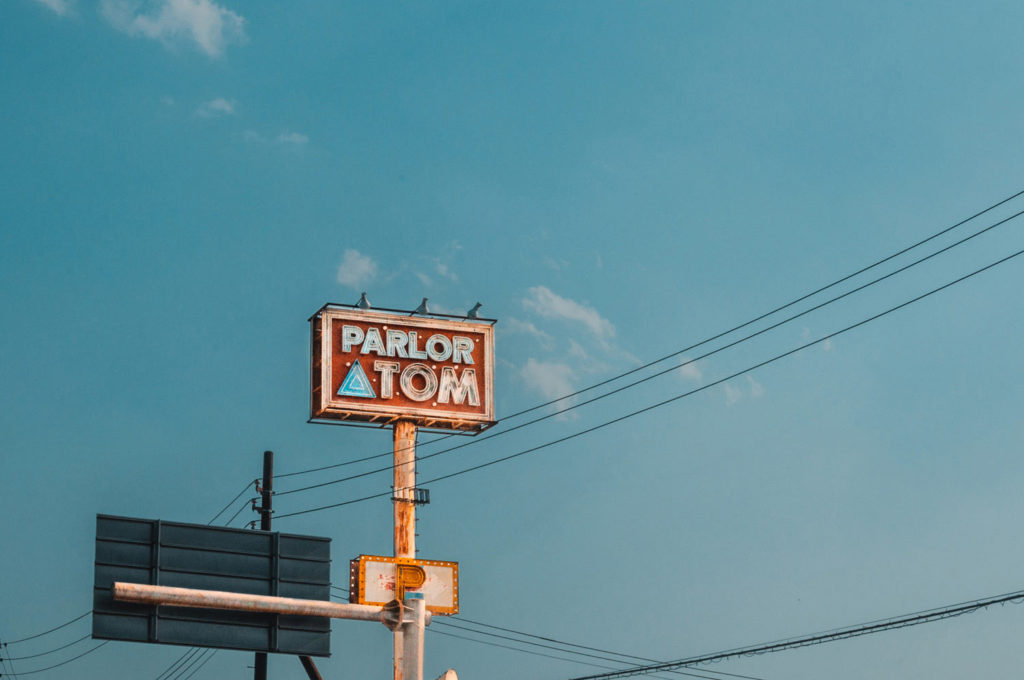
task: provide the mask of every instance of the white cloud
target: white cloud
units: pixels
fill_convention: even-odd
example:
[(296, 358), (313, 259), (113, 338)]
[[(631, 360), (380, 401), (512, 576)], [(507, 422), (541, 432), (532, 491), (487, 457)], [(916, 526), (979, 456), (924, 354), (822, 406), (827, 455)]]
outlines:
[(261, 143), (266, 141), (264, 137), (256, 131), (248, 129), (243, 132), (243, 139), (247, 142), (257, 143)]
[(454, 282), (458, 281), (458, 278), (456, 274), (450, 270), (450, 268), (439, 260), (435, 260), (435, 269), (438, 274), (443, 277), (449, 279)]
[(358, 290), (375, 277), (377, 272), (377, 264), (371, 257), (364, 255), (353, 249), (348, 249), (344, 252), (342, 261), (337, 272), (337, 282), (343, 285)]
[(523, 307), (533, 311), (544, 318), (554, 318), (581, 323), (591, 331), (596, 338), (602, 341), (615, 336), (615, 328), (611, 322), (604, 318), (593, 308), (562, 297), (543, 286), (535, 286), (528, 290), (529, 296), (523, 300)]
[(197, 116), (209, 118), (234, 114), (236, 103), (234, 100), (228, 100), (224, 98), (215, 98), (215, 99), (202, 103), (195, 112)]
[(702, 380), (702, 373), (696, 363), (691, 361), (690, 357), (682, 357), (682, 364), (678, 369), (678, 373), (682, 378), (698, 382)]
[(533, 323), (510, 317), (504, 320), (498, 328), (503, 332), (532, 336), (544, 345), (550, 348), (552, 339), (549, 334), (541, 330)]
[(227, 44), (244, 42), (244, 17), (209, 0), (110, 0), (101, 0), (102, 13), (115, 28), (133, 36), (141, 36), (157, 40), (165, 44), (183, 41), (192, 41), (202, 51), (212, 57), (220, 56)]
[(823, 349), (827, 352), (832, 350), (834, 346), (831, 339), (825, 339), (822, 344)]
[(723, 383), (723, 387), (727, 405), (732, 405), (738, 402), (742, 396), (742, 391), (728, 383)]
[(414, 274), (423, 286), (428, 287), (432, 286), (433, 282), (431, 278), (425, 274), (421, 272), (413, 272)]
[(764, 387), (750, 375), (746, 375), (749, 385), (751, 397), (758, 398), (764, 395), (765, 391)]
[(45, 6), (60, 16), (67, 16), (71, 10), (71, 2), (68, 0), (35, 0)]
[(557, 399), (575, 391), (572, 383), (573, 371), (569, 365), (561, 363), (539, 361), (531, 357), (521, 371), (521, 376), (528, 386), (538, 392), (547, 400)]
[(276, 140), (278, 144), (284, 144), (303, 145), (308, 143), (309, 139), (307, 135), (295, 132), (286, 131), (279, 134)]

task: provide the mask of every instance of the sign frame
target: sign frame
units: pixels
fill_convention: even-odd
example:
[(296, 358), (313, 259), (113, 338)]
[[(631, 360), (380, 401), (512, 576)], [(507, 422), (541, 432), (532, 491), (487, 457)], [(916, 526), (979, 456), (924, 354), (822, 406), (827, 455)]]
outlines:
[[(310, 422), (377, 427), (387, 427), (400, 420), (411, 421), (422, 429), (448, 431), (476, 434), (495, 424), (494, 409), (494, 319), (478, 319), (432, 314), (426, 316), (388, 309), (360, 309), (352, 305), (332, 304), (324, 306), (310, 318), (311, 342)], [(389, 324), (451, 334), (461, 332), (484, 337), (481, 351), (482, 363), (473, 366), (479, 370), (478, 383), (481, 389), (481, 409), (479, 413), (448, 409), (434, 405), (420, 407), (384, 403), (379, 399), (359, 403), (333, 394), (334, 364), (334, 338), (331, 331), (334, 322), (343, 320), (385, 326)]]
[[(371, 555), (362, 554), (350, 561), (350, 603), (380, 606), (385, 606), (389, 601), (367, 600), (366, 588), (360, 586), (366, 582), (366, 567), (369, 562), (388, 564), (395, 564), (397, 568), (404, 565), (420, 567), (429, 567), (447, 569), (452, 569), (452, 606), (448, 607), (430, 603), (429, 599), (426, 600), (426, 609), (435, 615), (455, 615), (459, 613), (459, 563), (457, 562)], [(409, 587), (407, 591), (415, 591), (420, 589)], [(398, 592), (399, 586), (396, 582), (394, 592)]]

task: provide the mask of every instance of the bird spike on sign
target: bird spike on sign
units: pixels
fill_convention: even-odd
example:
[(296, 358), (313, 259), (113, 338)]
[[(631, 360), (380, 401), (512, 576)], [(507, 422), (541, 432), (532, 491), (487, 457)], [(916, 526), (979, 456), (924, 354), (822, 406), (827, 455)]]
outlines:
[(493, 321), (481, 319), (471, 321), (432, 318), (373, 310), (326, 306), (311, 318), (312, 359), (311, 382), (311, 419), (369, 423), (385, 426), (402, 419), (430, 429), (480, 431), (494, 423), (493, 392)]

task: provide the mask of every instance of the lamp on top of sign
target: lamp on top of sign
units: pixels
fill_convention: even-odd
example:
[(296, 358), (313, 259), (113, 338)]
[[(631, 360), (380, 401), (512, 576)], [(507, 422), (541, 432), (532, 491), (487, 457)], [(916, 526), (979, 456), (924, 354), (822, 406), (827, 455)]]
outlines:
[(311, 320), (312, 355), (311, 392), (311, 418), (387, 425), (397, 420), (409, 420), (421, 427), (436, 429), (478, 431), (494, 423), (493, 388), (493, 321), (467, 321), (431, 318), (356, 309), (324, 307)]

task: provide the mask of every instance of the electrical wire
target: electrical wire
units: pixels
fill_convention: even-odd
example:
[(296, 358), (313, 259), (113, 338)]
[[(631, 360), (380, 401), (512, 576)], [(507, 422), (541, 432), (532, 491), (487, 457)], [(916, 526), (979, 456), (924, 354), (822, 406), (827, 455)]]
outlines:
[[(889, 255), (821, 287), (725, 331), (720, 332), (690, 346), (676, 351), (629, 370), (565, 395), (516, 412), (501, 420), (504, 422), (579, 395), (645, 369), (689, 351), (742, 329), (860, 275), (915, 249), (1023, 195), (1023, 189), (958, 222)], [(332, 469), (391, 455), (395, 452), (390, 450), (381, 453), (346, 462), (275, 475), (279, 479)], [(430, 445), (456, 435), (451, 433), (421, 444), (420, 446)], [(996, 223), (996, 227), (1021, 213)]]
[[(251, 486), (258, 483), (258, 479), (253, 482), (247, 483), (245, 487), (221, 510), (209, 521), (208, 520), (207, 525), (211, 525), (239, 499), (249, 488)], [(230, 524), (234, 517), (232, 519), (225, 523)]]
[(572, 680), (606, 680), (675, 669), (740, 657), (757, 655), (816, 645), (876, 633), (919, 625), (979, 611), (998, 604), (1024, 603), (1024, 590), (1012, 593), (926, 610), (852, 626), (847, 626), (809, 635), (723, 651), (676, 661), (608, 673), (578, 677)]
[(9, 641), (5, 643), (7, 645), (20, 643), (35, 639), (64, 628), (91, 614), (91, 609), (78, 616), (62, 624), (43, 632), (17, 640)]
[(194, 676), (211, 658), (220, 650), (214, 649), (189, 675), (181, 680), (188, 680)]
[[(488, 646), (507, 649), (531, 655), (611, 670), (620, 670), (613, 667), (582, 660), (557, 656), (497, 643), (477, 639), (443, 631), (431, 629), (427, 629), (428, 633), (460, 639)], [(716, 677), (683, 671), (671, 671), (676, 675), (688, 676), (708, 680), (720, 680)], [(610, 659), (606, 660), (622, 664), (627, 662)], [(559, 650), (567, 652), (569, 650)], [(568, 652), (578, 654), (578, 652)]]
[(172, 673), (176, 672), (183, 664), (200, 652), (200, 648), (196, 647), (186, 651), (166, 669), (159, 674), (154, 680), (164, 680), (169, 677)]
[(0, 658), (0, 677), (3, 677), (5, 673), (13, 678), (17, 680), (17, 674), (14, 669), (14, 665), (12, 659), (8, 658)]
[(24, 660), (44, 656), (64, 649), (87, 639), (91, 637), (91, 633), (84, 636), (74, 641), (48, 651), (35, 654), (18, 657), (8, 657), (5, 659), (9, 661), (16, 660)]
[[(1020, 250), (982, 267), (927, 292), (867, 318), (729, 375), (725, 377), (588, 428), (530, 448), (480, 464), (426, 480), (421, 483), (426, 484), (448, 479), (510, 460), (571, 440), (645, 413), (701, 392), (745, 374), (776, 362), (826, 340), (834, 338), (879, 319), (920, 301), (1024, 254), (1024, 250)], [(355, 499), (278, 515), (276, 519), (281, 519), (344, 506), (389, 495), (400, 490), (395, 490), (370, 495)]]
[[(556, 656), (518, 647), (481, 640), (438, 630), (428, 627), (427, 632), (451, 637), (489, 646), (507, 649), (527, 654), (612, 670), (617, 670), (616, 668), (576, 659)], [(484, 632), (455, 626), (435, 618), (432, 625), (438, 624), (470, 631), (478, 634), (501, 638), (524, 644), (532, 645), (566, 653), (624, 664), (629, 662), (559, 648), (547, 645), (540, 645), (526, 641), (502, 636), (498, 636)], [(713, 677), (684, 672), (672, 671), (677, 675), (687, 675), (708, 680), (721, 680)], [(348, 593), (347, 589), (331, 585), (332, 589), (338, 590)], [(345, 599), (337, 595), (331, 594), (334, 599), (341, 600)], [(757, 677), (750, 680), (763, 680)]]
[(56, 664), (43, 668), (27, 671), (22, 671), (17, 675), (28, 675), (50, 670), (63, 666), (87, 655), (108, 644), (111, 641), (107, 640), (102, 642), (95, 646), (76, 656)]
[[(203, 648), (187, 665), (183, 665), (176, 673), (174, 676), (168, 676), (168, 680), (177, 680), (183, 677), (186, 672), (193, 668), (199, 661), (205, 657), (208, 659), (212, 655), (211, 651), (216, 651), (208, 648)], [(197, 670), (202, 664), (195, 669)]]
[[(445, 454), (504, 435), (590, 404), (621, 392), (707, 358), (752, 339), (877, 284), (963, 244), (1024, 214), (1024, 210), (996, 222), (958, 241), (893, 271), (759, 330), (698, 356), (629, 383), (587, 400), (558, 409), (553, 412), (497, 432), (486, 434), (458, 445), (418, 457), (415, 462), (421, 461)], [(282, 496), (337, 484), (393, 470), (398, 466), (414, 464), (412, 461), (379, 468), (350, 476), (275, 493)]]
[[(529, 645), (601, 660), (638, 666), (635, 662), (616, 658), (569, 650), (550, 645), (521, 640), (508, 636), (476, 630), (446, 621), (434, 620), (433, 624), (454, 628), (474, 633)], [(625, 656), (635, 660), (639, 659), (649, 662), (660, 663), (651, 659), (644, 659), (630, 655), (624, 655), (604, 650), (596, 650), (616, 656)], [(765, 680), (754, 676), (734, 676), (751, 680)], [(673, 674), (691, 675), (693, 674), (675, 670), (670, 670)], [(705, 675), (698, 675), (694, 677), (709, 678)], [(716, 674), (717, 671), (705, 670)], [(579, 645), (571, 645), (575, 647), (583, 647)], [(560, 642), (558, 644), (570, 644)]]
[(238, 516), (246, 507), (250, 505), (251, 501), (248, 500), (243, 503), (230, 519), (226, 523), (225, 521), (225, 526), (229, 526)]

